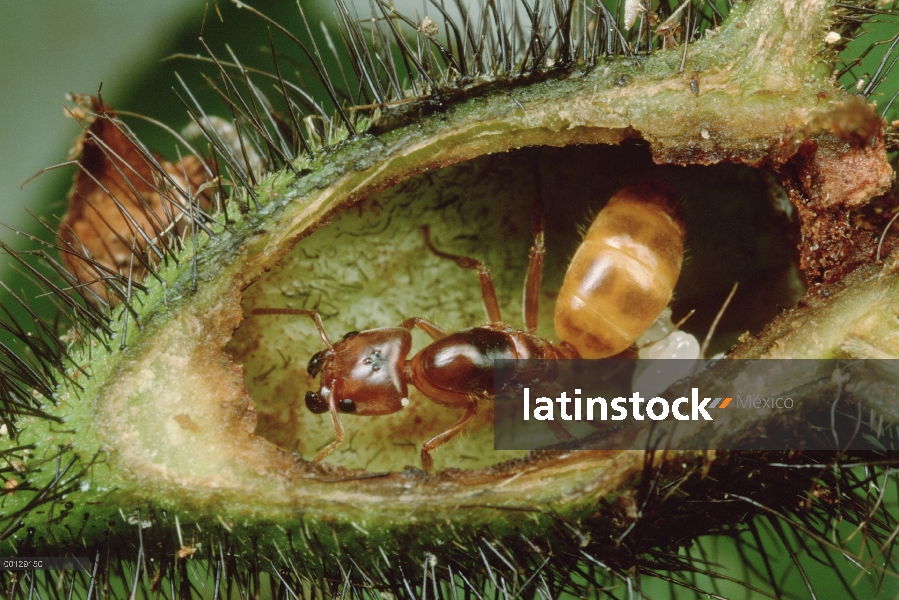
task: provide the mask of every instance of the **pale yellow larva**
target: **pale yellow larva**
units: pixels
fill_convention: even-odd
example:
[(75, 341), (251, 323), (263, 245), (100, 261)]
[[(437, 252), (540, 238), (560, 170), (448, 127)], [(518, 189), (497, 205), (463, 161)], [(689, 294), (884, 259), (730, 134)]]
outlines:
[(631, 346), (639, 335), (648, 329), (670, 301), (679, 276), (683, 258), (684, 228), (675, 208), (675, 194), (666, 182), (652, 181), (626, 187), (616, 193), (592, 223), (568, 268), (555, 306), (555, 330), (560, 339), (575, 347), (582, 358), (602, 358), (615, 355)]

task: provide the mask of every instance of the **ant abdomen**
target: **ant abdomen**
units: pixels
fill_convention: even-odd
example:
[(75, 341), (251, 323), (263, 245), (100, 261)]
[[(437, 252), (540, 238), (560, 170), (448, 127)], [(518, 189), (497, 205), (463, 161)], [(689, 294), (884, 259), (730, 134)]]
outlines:
[(661, 180), (625, 187), (614, 195), (592, 223), (568, 268), (555, 306), (555, 329), (559, 338), (575, 347), (583, 358), (602, 358), (615, 355), (630, 347), (639, 335), (646, 331), (670, 301), (679, 276), (683, 258), (684, 227), (676, 209), (676, 196), (670, 185)]

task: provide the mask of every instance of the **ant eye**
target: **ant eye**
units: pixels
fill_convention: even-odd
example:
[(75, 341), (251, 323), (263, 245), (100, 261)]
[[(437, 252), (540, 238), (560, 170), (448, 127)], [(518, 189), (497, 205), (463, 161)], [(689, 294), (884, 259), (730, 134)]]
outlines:
[(343, 337), (344, 340), (351, 338), (359, 334), (359, 331), (351, 331), (346, 333)]
[(305, 402), (308, 409), (315, 414), (320, 414), (328, 411), (328, 407), (327, 403), (317, 392), (307, 391), (305, 398)]
[(356, 406), (353, 400), (348, 398), (344, 398), (338, 402), (338, 411), (345, 413), (352, 413), (356, 411)]
[(313, 355), (308, 364), (307, 369), (308, 374), (312, 377), (318, 376), (321, 371), (322, 367), (322, 361), (323, 357), (327, 350), (323, 350)]

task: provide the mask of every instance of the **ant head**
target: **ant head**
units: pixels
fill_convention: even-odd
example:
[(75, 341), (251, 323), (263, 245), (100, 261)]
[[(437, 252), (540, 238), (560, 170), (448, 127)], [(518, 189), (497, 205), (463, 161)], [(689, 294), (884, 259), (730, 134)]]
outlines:
[(408, 387), (404, 372), (405, 359), (411, 349), (411, 333), (404, 328), (381, 328), (359, 332), (350, 332), (330, 348), (315, 354), (309, 362), (308, 371), (311, 376), (321, 375), (321, 386), (318, 392), (307, 392), (305, 401), (308, 409), (314, 413), (327, 413), (332, 397), (339, 412), (363, 415), (380, 415), (395, 413), (408, 403)]
[[(338, 343), (337, 347), (324, 349), (312, 356), (308, 364), (307, 369), (308, 374), (312, 377), (317, 377), (320, 373), (325, 360), (337, 350), (335, 349), (341, 345)], [(346, 340), (358, 334), (358, 331), (350, 331), (343, 336), (343, 340)], [(324, 412), (328, 410), (326, 406), (325, 409), (317, 412)], [(307, 404), (309, 402), (307, 394)]]

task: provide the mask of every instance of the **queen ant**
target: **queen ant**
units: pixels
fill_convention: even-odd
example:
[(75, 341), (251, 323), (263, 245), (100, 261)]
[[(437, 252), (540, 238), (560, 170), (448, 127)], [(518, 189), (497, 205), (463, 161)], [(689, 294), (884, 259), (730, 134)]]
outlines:
[[(407, 406), (410, 383), (435, 404), (465, 411), (453, 425), (422, 443), (420, 455), (423, 469), (429, 471), (433, 465), (432, 452), (463, 431), (477, 414), (479, 400), (493, 396), (495, 359), (546, 359), (603, 358), (623, 352), (656, 320), (670, 300), (682, 264), (684, 229), (674, 207), (674, 192), (666, 182), (654, 181), (628, 186), (616, 193), (594, 220), (567, 271), (555, 307), (555, 329), (561, 340), (557, 345), (537, 335), (539, 299), (545, 250), (543, 214), (539, 204), (531, 222), (534, 236), (525, 280), (523, 311), (525, 330), (517, 329), (503, 322), (494, 283), (487, 266), (474, 258), (442, 252), (433, 245), (428, 225), (423, 227), (425, 245), (437, 256), (456, 262), (460, 267), (478, 272), (488, 324), (449, 333), (422, 316), (406, 319), (398, 326), (351, 332), (335, 343), (329, 340), (319, 315), (315, 310), (284, 308), (254, 308), (252, 315), (309, 315), (326, 347), (311, 358), (307, 371), (312, 378), (321, 375), (320, 390), (306, 392), (306, 407), (315, 414), (330, 413), (335, 438), (312, 459), (320, 462), (344, 442), (345, 432), (339, 413), (371, 416), (392, 414)], [(412, 345), (412, 329), (421, 329), (433, 341), (408, 360)]]

